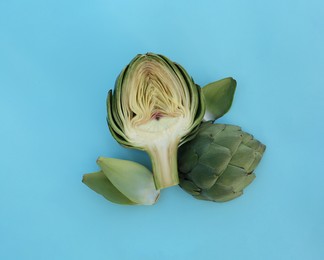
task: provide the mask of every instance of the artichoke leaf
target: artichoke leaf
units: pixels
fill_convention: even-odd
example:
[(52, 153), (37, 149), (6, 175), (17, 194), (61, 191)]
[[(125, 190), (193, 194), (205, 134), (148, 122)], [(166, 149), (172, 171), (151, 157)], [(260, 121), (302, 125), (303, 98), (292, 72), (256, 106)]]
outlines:
[(228, 112), (232, 104), (233, 99), (236, 87), (236, 81), (230, 77), (214, 82), (208, 84), (202, 88), (202, 92), (205, 99), (206, 107), (206, 111), (204, 117), (204, 121), (212, 120), (213, 121), (221, 117)]
[(119, 204), (128, 205), (132, 205), (137, 204), (129, 199), (118, 190), (110, 181), (101, 170), (98, 172), (91, 173), (87, 174), (84, 174), (83, 177), (82, 182), (86, 185), (91, 189), (101, 195), (108, 200), (114, 203)]
[(201, 190), (201, 189), (194, 184), (194, 183), (185, 179), (181, 179), (180, 184), (178, 185), (180, 185), (182, 189), (186, 190), (189, 194), (194, 195), (199, 195)]
[(153, 177), (152, 173), (148, 169), (142, 165), (138, 163), (130, 161), (111, 158), (107, 158), (99, 157), (97, 163), (100, 167), (103, 173), (116, 188), (124, 195), (130, 200), (138, 204), (145, 205), (150, 205), (154, 204), (157, 200), (159, 196), (160, 192), (155, 189)]
[(217, 180), (217, 177), (214, 172), (214, 169), (206, 165), (202, 164), (197, 164), (188, 175), (188, 179), (192, 180), (195, 185), (202, 189), (208, 189), (214, 185)]
[(206, 196), (209, 200), (217, 202), (225, 202), (236, 198), (242, 195), (243, 193), (243, 191), (241, 191), (235, 192), (232, 187), (223, 185), (218, 183), (217, 183), (210, 189), (202, 192), (201, 196)]

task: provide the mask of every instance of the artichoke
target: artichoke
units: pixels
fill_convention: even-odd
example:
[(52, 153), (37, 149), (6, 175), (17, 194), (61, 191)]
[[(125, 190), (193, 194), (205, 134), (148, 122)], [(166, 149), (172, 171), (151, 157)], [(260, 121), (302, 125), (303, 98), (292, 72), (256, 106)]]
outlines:
[(155, 189), (152, 173), (146, 168), (140, 164), (130, 161), (111, 158), (107, 158), (99, 157), (96, 163), (100, 166), (101, 170), (97, 172), (86, 174), (83, 177), (82, 182), (90, 188), (104, 197), (108, 200), (114, 203), (128, 205), (151, 205), (155, 203), (159, 196), (160, 192)]
[(244, 188), (252, 182), (255, 177), (254, 171), (261, 159), (265, 150), (265, 146), (235, 125), (215, 124), (211, 122), (221, 117), (229, 111), (232, 103), (236, 87), (236, 81), (230, 77), (207, 84), (201, 89), (181, 66), (162, 55), (148, 53), (141, 55), (137, 55), (122, 71), (117, 78), (114, 90), (109, 91), (107, 99), (107, 119), (109, 130), (116, 141), (125, 147), (146, 151), (149, 155), (152, 163), (153, 174), (145, 167), (135, 162), (109, 158), (100, 158), (96, 161), (100, 167), (100, 171), (84, 175), (82, 181), (90, 188), (114, 203), (129, 205), (153, 205), (159, 197), (160, 189), (179, 184), (180, 179), (180, 187), (198, 199), (222, 202), (234, 199), (242, 194)]
[(254, 171), (261, 159), (266, 147), (251, 135), (242, 131), (240, 127), (231, 125), (219, 124), (213, 124), (209, 122), (202, 124), (196, 136), (192, 141), (188, 142), (179, 148), (178, 159), (178, 165), (180, 181), (180, 187), (198, 199), (222, 202), (231, 200), (243, 194), (243, 189), (252, 182), (255, 177)]
[(153, 173), (156, 189), (160, 189), (179, 184), (177, 169), (177, 151), (179, 145), (193, 138), (196, 134), (205, 112), (205, 106), (203, 97), (201, 95), (199, 86), (195, 85), (194, 81), (180, 65), (173, 62), (164, 56), (151, 53), (141, 55), (137, 55), (124, 69), (117, 78), (114, 91), (109, 91), (107, 100), (108, 126), (114, 138), (122, 145), (129, 148), (133, 148), (146, 151), (149, 155), (152, 162)]

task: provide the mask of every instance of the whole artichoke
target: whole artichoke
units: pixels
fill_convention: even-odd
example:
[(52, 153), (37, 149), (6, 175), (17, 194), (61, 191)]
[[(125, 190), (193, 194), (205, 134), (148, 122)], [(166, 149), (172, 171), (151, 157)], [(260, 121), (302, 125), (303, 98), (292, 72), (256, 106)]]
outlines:
[(251, 135), (242, 131), (240, 127), (231, 125), (219, 124), (213, 124), (209, 122), (202, 124), (196, 137), (179, 148), (178, 155), (178, 168), (181, 188), (198, 199), (222, 202), (231, 200), (243, 194), (243, 189), (251, 183), (255, 177), (254, 171), (261, 159), (266, 147)]

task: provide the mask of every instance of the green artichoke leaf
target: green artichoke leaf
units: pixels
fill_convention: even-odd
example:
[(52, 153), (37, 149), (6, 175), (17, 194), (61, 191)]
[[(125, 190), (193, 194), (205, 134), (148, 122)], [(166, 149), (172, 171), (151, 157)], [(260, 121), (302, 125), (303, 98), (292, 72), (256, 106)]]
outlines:
[(212, 143), (207, 151), (199, 157), (199, 161), (200, 163), (210, 167), (213, 169), (215, 175), (219, 176), (226, 168), (231, 159), (231, 151), (226, 147), (213, 143)]
[(184, 69), (180, 65), (173, 62), (166, 57), (161, 55), (150, 53), (137, 55), (122, 71), (119, 75), (116, 81), (114, 91), (109, 91), (107, 99), (107, 118), (109, 129), (117, 142), (126, 147), (147, 151), (152, 163), (154, 182), (157, 190), (179, 184), (177, 169), (177, 154), (178, 146), (190, 140), (194, 137), (198, 130), (205, 113), (205, 104), (203, 96), (200, 89)]
[(86, 185), (91, 189), (101, 195), (108, 200), (114, 203), (119, 204), (128, 205), (132, 205), (137, 204), (129, 199), (118, 190), (105, 175), (102, 171), (98, 171), (100, 172), (96, 172), (83, 175), (83, 177), (82, 182)]
[(244, 189), (248, 184), (252, 182), (255, 177), (255, 174), (250, 174), (248, 173), (242, 168), (231, 165), (228, 165), (227, 169), (226, 169), (222, 175), (218, 180), (218, 183), (223, 185), (232, 187), (232, 189), (236, 192), (238, 192)]
[(194, 195), (199, 195), (201, 190), (201, 189), (192, 182), (184, 179), (184, 180), (181, 181), (180, 185), (182, 189), (186, 190), (189, 194)]
[(114, 187), (130, 200), (137, 204), (146, 205), (151, 205), (155, 203), (159, 197), (160, 191), (155, 189), (155, 187), (152, 173), (148, 169), (142, 165), (138, 163), (132, 161), (116, 159), (112, 158), (108, 158), (98, 157), (97, 163), (100, 167), (105, 176), (107, 177)]
[(225, 186), (221, 184), (217, 183), (216, 183), (211, 189), (204, 191), (200, 194), (200, 198), (198, 197), (195, 198), (209, 200), (217, 202), (226, 202), (230, 200), (232, 200), (242, 195), (243, 193), (243, 191), (241, 191), (235, 192), (231, 186)]
[(251, 166), (256, 159), (258, 155), (259, 154), (252, 149), (245, 145), (241, 145), (237, 150), (232, 159), (231, 162), (232, 165), (243, 168), (248, 172), (250, 171)]
[(230, 77), (214, 82), (208, 84), (202, 88), (202, 92), (205, 99), (206, 107), (206, 111), (204, 117), (205, 121), (211, 120), (213, 121), (221, 117), (228, 112), (232, 104), (233, 99), (236, 87), (236, 81)]
[(212, 187), (215, 183), (217, 179), (217, 177), (214, 173), (214, 169), (206, 165), (202, 164), (197, 164), (187, 176), (188, 179), (192, 180), (193, 183), (197, 186), (202, 189), (208, 189)]
[[(192, 151), (184, 158), (180, 158), (185, 154), (180, 152), (180, 151), (181, 147), (179, 150), (179, 163), (178, 167), (182, 173), (187, 173), (196, 165), (198, 161), (198, 157), (197, 153), (194, 152), (196, 151)], [(191, 149), (193, 148), (188, 148)]]

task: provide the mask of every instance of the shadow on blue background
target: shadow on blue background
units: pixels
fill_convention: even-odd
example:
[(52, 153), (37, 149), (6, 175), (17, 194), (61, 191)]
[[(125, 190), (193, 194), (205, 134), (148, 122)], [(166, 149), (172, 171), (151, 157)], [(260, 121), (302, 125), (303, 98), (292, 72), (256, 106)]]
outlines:
[[(323, 237), (324, 233), (323, 156), (324, 152), (323, 123), (324, 17), (324, 4), (320, 1), (182, 1), (4, 1), (0, 3), (0, 259), (241, 259), (324, 259)], [(154, 207), (128, 207), (111, 204), (81, 183), (82, 174), (98, 170), (95, 161), (99, 155), (134, 160), (150, 165), (145, 153), (127, 150), (119, 146), (110, 135), (106, 124), (105, 98), (119, 72), (136, 54), (148, 51), (162, 53), (185, 67), (200, 85), (232, 75), (239, 82), (232, 110), (219, 122), (237, 124), (267, 145), (267, 151), (257, 171), (257, 178), (241, 198), (221, 204), (195, 200), (178, 187), (163, 190), (160, 200)]]

